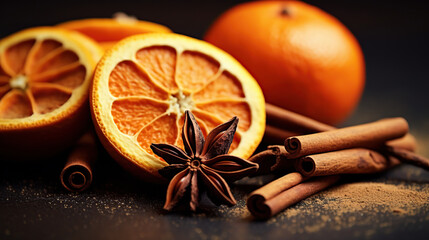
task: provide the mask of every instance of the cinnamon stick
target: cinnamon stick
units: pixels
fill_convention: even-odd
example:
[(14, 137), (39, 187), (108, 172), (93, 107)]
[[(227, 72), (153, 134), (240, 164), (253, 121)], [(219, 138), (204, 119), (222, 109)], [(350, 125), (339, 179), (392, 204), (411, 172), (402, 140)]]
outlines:
[(422, 168), (429, 171), (429, 159), (415, 153), (406, 149), (397, 148), (393, 147), (386, 147), (386, 151), (393, 156), (397, 157), (400, 161), (414, 165)]
[(296, 170), (306, 177), (345, 174), (369, 174), (383, 171), (400, 163), (398, 159), (390, 156), (385, 156), (375, 151), (361, 148), (356, 148), (352, 149), (348, 149), (331, 152), (317, 154), (306, 156), (298, 160), (296, 166)]
[(281, 129), (281, 128), (269, 125), (266, 125), (265, 131), (264, 135), (263, 140), (265, 143), (276, 144), (283, 144), (285, 139), (289, 137), (304, 134), (301, 132), (295, 132), (287, 130)]
[[(264, 139), (270, 142), (281, 142), (283, 143), (286, 138), (298, 135), (328, 131), (338, 129), (333, 126), (331, 126), (310, 118), (281, 108), (267, 103), (266, 106), (267, 124), (265, 132)], [(411, 134), (407, 133), (404, 138), (398, 138), (397, 141), (404, 141), (414, 146), (414, 149), (408, 149), (414, 152), (416, 145), (416, 140)], [(293, 128), (295, 130), (290, 130)], [(397, 140), (392, 140), (393, 142)]]
[(75, 146), (72, 150), (64, 167), (61, 173), (60, 177), (62, 185), (68, 190), (73, 192), (78, 191), (82, 191), (86, 189), (91, 185), (93, 177), (92, 169), (97, 157), (97, 153), (94, 132), (87, 132), (79, 139)]
[(417, 147), (417, 142), (414, 136), (409, 133), (406, 134), (406, 135), (400, 138), (394, 139), (387, 142), (386, 141), (386, 146), (389, 147), (393, 147), (401, 149), (405, 149), (409, 151), (415, 152)]
[[(322, 176), (344, 174), (369, 174), (383, 171), (399, 164), (400, 162), (397, 158), (391, 155), (383, 154), (376, 151), (362, 148), (351, 148), (353, 149), (348, 149), (311, 155), (300, 158), (296, 163), (296, 170), (306, 177), (315, 176)], [(416, 147), (415, 138), (408, 134), (403, 137), (387, 142), (388, 145), (395, 149), (402, 149), (410, 151), (414, 151)], [(281, 161), (290, 162), (290, 160), (279, 160)]]
[(290, 131), (299, 133), (304, 134), (318, 132), (322, 132), (331, 130), (335, 129), (335, 127), (325, 124), (310, 118), (281, 108), (267, 103), (266, 106), (266, 117), (267, 125), (276, 126), (282, 129), (286, 129)]
[[(273, 145), (268, 147), (267, 150), (260, 152), (252, 157), (248, 160), (259, 164), (258, 172), (254, 175), (262, 175), (277, 171), (294, 171), (295, 169), (308, 176), (312, 175), (314, 164), (311, 159), (306, 159), (306, 162), (303, 160), (295, 166), (295, 160), (291, 160), (288, 153), (283, 146), (277, 145)], [(397, 159), (390, 159), (392, 158), (380, 160), (376, 163), (372, 163), (370, 155), (370, 150), (366, 149), (351, 155), (343, 155), (348, 160), (343, 163), (346, 165), (358, 160), (360, 155), (367, 162), (366, 164), (367, 170), (361, 168), (359, 171), (349, 169), (353, 166), (348, 165), (348, 170), (342, 173), (374, 173), (394, 166), (398, 163)], [(407, 133), (404, 137), (399, 138), (388, 141), (385, 145), (405, 149), (414, 152), (417, 146), (416, 139), (411, 134)], [(379, 154), (379, 153), (373, 154), (375, 160), (380, 159)], [(326, 173), (319, 173), (315, 172), (313, 176), (322, 175), (329, 175)], [(339, 171), (337, 167), (336, 169), (332, 169), (333, 172)], [(267, 126), (267, 128), (271, 128), (277, 130), (275, 127)], [(306, 171), (303, 170), (303, 164), (305, 164)], [(339, 164), (334, 161), (329, 164)], [(379, 164), (387, 164), (385, 167)], [(338, 155), (333, 158), (338, 159)], [(375, 169), (371, 170), (371, 165)]]
[(247, 201), (247, 207), (253, 216), (260, 219), (267, 219), (275, 215), (290, 206), (326, 188), (339, 180), (339, 176), (335, 176), (321, 177), (302, 183), (306, 179), (300, 174), (295, 172), (285, 175), (285, 176), (274, 181), (251, 193)]
[(377, 148), (383, 146), (386, 141), (402, 137), (408, 132), (408, 124), (406, 120), (402, 118), (392, 118), (390, 119), (385, 119), (369, 123), (318, 133), (287, 138), (285, 141), (285, 148), (289, 154), (288, 158), (297, 158), (308, 155), (351, 148)]

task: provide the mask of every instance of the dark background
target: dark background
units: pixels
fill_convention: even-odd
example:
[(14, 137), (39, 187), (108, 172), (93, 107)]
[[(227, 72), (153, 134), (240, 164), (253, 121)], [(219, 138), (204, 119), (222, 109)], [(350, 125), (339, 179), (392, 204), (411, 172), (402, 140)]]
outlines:
[[(245, 239), (270, 238), (284, 239), (289, 236), (302, 239), (324, 236), (334, 239), (355, 238), (389, 239), (411, 237), (415, 239), (427, 239), (429, 226), (428, 220), (412, 224), (419, 216), (395, 220), (388, 231), (375, 228), (376, 233), (369, 236), (357, 234), (376, 226), (361, 226), (337, 231), (327, 227), (315, 233), (288, 234), (279, 227), (288, 225), (288, 220), (278, 218), (266, 223), (240, 219), (233, 211), (223, 208), (191, 216), (180, 214), (166, 215), (161, 211), (164, 194), (164, 189), (139, 182), (124, 172), (106, 155), (102, 152), (102, 161), (99, 165), (94, 186), (85, 193), (77, 194), (67, 193), (59, 184), (58, 177), (63, 160), (53, 164), (27, 167), (2, 165), (0, 169), (0, 239), (84, 239), (95, 238), (108, 239), (152, 237), (173, 238), (200, 238), (204, 239), (231, 238)], [(412, 132), (419, 140), (419, 152), (428, 156), (429, 112), (429, 8), (425, 1), (334, 1), (305, 1), (319, 7), (336, 17), (347, 26), (360, 42), (366, 59), (367, 79), (364, 94), (357, 109), (344, 125), (367, 122), (386, 117), (403, 116), (409, 121)], [(166, 25), (175, 32), (201, 39), (209, 26), (223, 11), (243, 1), (115, 1), (78, 1), (1, 1), (0, 6), (0, 38), (29, 27), (54, 24), (74, 19), (111, 17), (113, 13), (121, 11), (141, 19)], [(371, 176), (370, 181), (385, 181), (391, 178), (429, 183), (428, 173), (408, 174), (410, 168), (405, 167), (386, 175)], [(234, 191), (241, 207), (250, 188), (245, 185)], [(312, 222), (311, 215), (302, 221)], [(422, 214), (429, 214), (428, 207)], [(391, 216), (379, 216), (386, 219)]]

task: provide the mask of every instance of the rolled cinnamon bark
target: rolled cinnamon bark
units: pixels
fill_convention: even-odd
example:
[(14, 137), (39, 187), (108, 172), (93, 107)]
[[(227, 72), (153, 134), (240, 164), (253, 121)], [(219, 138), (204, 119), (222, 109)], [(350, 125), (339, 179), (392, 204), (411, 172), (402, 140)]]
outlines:
[(417, 142), (414, 136), (409, 133), (406, 134), (406, 135), (400, 138), (394, 139), (387, 142), (386, 141), (386, 146), (388, 147), (392, 147), (401, 149), (405, 149), (412, 152), (415, 152), (417, 148)]
[(306, 156), (298, 160), (296, 166), (296, 170), (300, 172), (304, 176), (308, 177), (319, 176), (323, 176), (343, 174), (369, 174), (383, 171), (401, 163), (398, 159), (390, 156), (385, 156), (375, 151), (361, 148), (355, 148), (353, 149), (348, 149)]
[(408, 132), (408, 124), (406, 120), (402, 118), (392, 118), (390, 119), (385, 119), (365, 124), (318, 133), (293, 137), (291, 137), (285, 140), (285, 146), (290, 158), (297, 158), (308, 155), (351, 148), (378, 148), (384, 145), (386, 141), (402, 137)]
[(276, 126), (282, 129), (286, 129), (289, 131), (296, 132), (301, 134), (305, 134), (317, 132), (322, 132), (331, 130), (335, 129), (335, 127), (322, 123), (310, 118), (287, 110), (267, 103), (266, 106), (266, 115), (267, 125)]
[(260, 219), (267, 219), (275, 215), (290, 206), (326, 188), (339, 180), (339, 176), (320, 177), (303, 183), (301, 183), (304, 179), (301, 174), (295, 172), (288, 174), (281, 178), (276, 180), (253, 192), (252, 192), (247, 200), (247, 207), (253, 216)]
[[(399, 164), (401, 162), (395, 157), (390, 155), (382, 154), (376, 151), (360, 148), (351, 148), (353, 149), (348, 149), (311, 155), (303, 157), (296, 161), (296, 170), (306, 177), (315, 176), (322, 176), (344, 174), (369, 174), (383, 171)], [(387, 142), (386, 145), (390, 146), (397, 149), (402, 149), (410, 151), (414, 151), (416, 147), (415, 138), (408, 134), (404, 136), (404, 137)], [(283, 161), (289, 161), (285, 160), (280, 160)]]
[(78, 191), (82, 191), (86, 189), (91, 185), (93, 177), (92, 170), (97, 158), (97, 152), (96, 148), (95, 137), (92, 132), (88, 132), (81, 137), (72, 150), (64, 167), (61, 173), (60, 177), (62, 185), (68, 190), (73, 192)]
[(268, 218), (272, 216), (272, 209), (266, 203), (266, 201), (275, 197), (284, 191), (300, 183), (304, 180), (303, 176), (300, 173), (294, 172), (286, 175), (260, 188), (256, 190), (250, 194), (247, 200), (247, 206), (249, 210), (255, 217), (265, 219), (263, 218)]
[(398, 148), (392, 147), (386, 147), (386, 152), (391, 155), (396, 157), (402, 162), (414, 165), (422, 168), (429, 171), (429, 159), (405, 149)]

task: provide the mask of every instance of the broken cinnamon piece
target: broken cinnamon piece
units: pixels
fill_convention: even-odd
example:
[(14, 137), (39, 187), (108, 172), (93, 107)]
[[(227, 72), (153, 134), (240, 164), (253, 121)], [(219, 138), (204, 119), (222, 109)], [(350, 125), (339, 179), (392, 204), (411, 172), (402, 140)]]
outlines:
[(291, 137), (285, 140), (285, 148), (289, 154), (288, 158), (297, 158), (308, 155), (351, 148), (369, 148), (371, 149), (378, 148), (384, 145), (386, 141), (402, 137), (408, 132), (408, 124), (406, 120), (402, 118), (391, 118), (377, 121), (370, 123), (353, 126), (329, 131), (306, 135)]
[(281, 163), (281, 166), (278, 167), (279, 170), (286, 171), (294, 171), (295, 165), (295, 161), (287, 158), (288, 153), (286, 151), (283, 145), (272, 145), (267, 147), (267, 150), (261, 152), (255, 155), (248, 159), (248, 161), (259, 164), (258, 171), (252, 176), (262, 175), (270, 173), (274, 171), (273, 167), (277, 165), (275, 164)]
[(319, 177), (303, 183), (300, 183), (305, 180), (301, 174), (295, 172), (285, 175), (285, 176), (274, 181), (251, 193), (247, 201), (247, 207), (253, 216), (259, 219), (267, 219), (275, 215), (290, 206), (328, 187), (338, 181), (340, 177), (338, 176)]
[(61, 173), (60, 177), (62, 185), (68, 190), (74, 192), (78, 191), (82, 191), (86, 189), (91, 185), (93, 177), (92, 170), (97, 158), (97, 152), (94, 133), (89, 131), (82, 136), (78, 141), (75, 146), (72, 150), (64, 167)]
[(304, 134), (327, 131), (335, 129), (335, 127), (322, 123), (316, 120), (310, 118), (287, 110), (270, 104), (266, 104), (266, 117), (267, 125), (273, 126), (277, 126), (279, 128), (299, 133)]

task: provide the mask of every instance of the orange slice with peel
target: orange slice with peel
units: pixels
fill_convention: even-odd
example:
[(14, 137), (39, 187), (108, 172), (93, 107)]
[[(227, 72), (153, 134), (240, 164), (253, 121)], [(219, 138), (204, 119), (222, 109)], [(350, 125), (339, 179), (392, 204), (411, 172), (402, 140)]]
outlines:
[(90, 84), (97, 61), (101, 57), (102, 51), (96, 42), (80, 34), (58, 28), (44, 27), (38, 27), (19, 32), (0, 40), (0, 156), (16, 159), (28, 157), (34, 158), (50, 156), (70, 146), (83, 132), (88, 125), (89, 115), (88, 97)]
[(157, 181), (161, 179), (157, 171), (168, 164), (154, 155), (150, 148), (150, 143), (169, 143), (183, 148), (181, 134), (185, 110), (192, 111), (205, 135), (216, 126), (235, 116), (239, 117), (238, 129), (229, 153), (246, 159), (251, 155), (261, 141), (265, 127), (265, 103), (261, 89), (251, 75), (231, 56), (208, 43), (188, 37), (176, 34), (152, 33), (132, 36), (121, 41), (104, 54), (96, 69), (90, 98), (93, 121), (101, 141), (107, 150), (122, 166), (136, 175), (148, 180)]
[(88, 19), (74, 20), (62, 23), (56, 26), (79, 32), (97, 41), (104, 49), (108, 49), (114, 45), (118, 41), (126, 37), (133, 35), (153, 32), (168, 33), (172, 31), (167, 27), (162, 25), (147, 21), (138, 20), (132, 17), (129, 17), (124, 14), (119, 14), (112, 18), (100, 18)]

